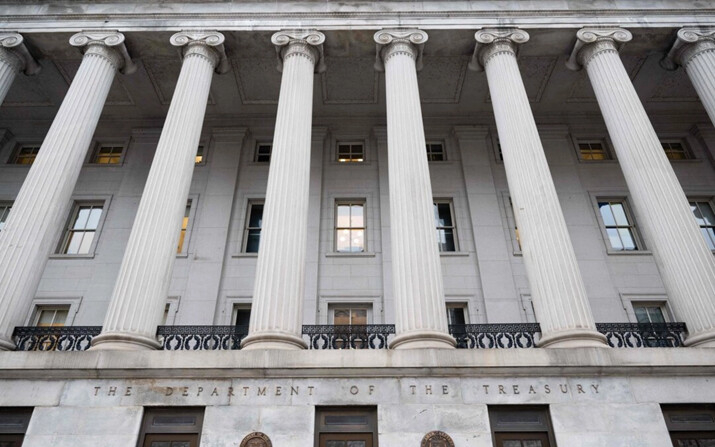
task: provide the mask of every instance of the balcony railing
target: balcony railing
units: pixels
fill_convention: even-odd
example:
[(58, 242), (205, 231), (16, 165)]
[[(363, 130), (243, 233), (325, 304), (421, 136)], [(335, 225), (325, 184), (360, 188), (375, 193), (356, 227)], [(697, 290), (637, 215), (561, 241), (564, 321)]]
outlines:
[(673, 323), (597, 323), (596, 327), (598, 331), (606, 336), (611, 347), (620, 348), (661, 347), (682, 347), (687, 332), (685, 323), (675, 322)]
[(16, 327), (13, 334), (13, 339), (16, 345), (16, 350), (21, 351), (83, 351), (89, 348), (94, 337), (100, 334), (102, 326), (56, 326), (54, 327)]
[(158, 326), (157, 334), (163, 350), (239, 350), (242, 339), (248, 334), (248, 326)]
[(395, 326), (384, 324), (382, 325), (304, 325), (302, 329), (303, 335), (308, 337), (309, 345), (309, 349), (388, 349), (388, 338), (395, 333)]
[(518, 323), (513, 324), (481, 324), (449, 325), (449, 332), (457, 340), (457, 348), (466, 349), (489, 349), (528, 348), (533, 348), (538, 340), (538, 336), (536, 334), (540, 333), (540, 327), (538, 323)]

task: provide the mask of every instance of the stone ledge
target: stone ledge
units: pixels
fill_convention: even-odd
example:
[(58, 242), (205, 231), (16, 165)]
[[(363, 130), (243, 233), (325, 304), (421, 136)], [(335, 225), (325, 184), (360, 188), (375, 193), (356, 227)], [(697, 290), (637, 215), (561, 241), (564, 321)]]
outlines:
[(27, 352), (0, 352), (0, 378), (6, 379), (63, 378), (81, 378), (228, 377), (262, 378), (275, 377), (354, 377), (487, 376), (567, 376), (590, 375), (602, 376), (623, 375), (712, 375), (715, 371), (715, 349), (699, 348), (612, 349), (595, 348), (563, 349), (484, 350), (400, 350), (368, 351), (147, 351)]

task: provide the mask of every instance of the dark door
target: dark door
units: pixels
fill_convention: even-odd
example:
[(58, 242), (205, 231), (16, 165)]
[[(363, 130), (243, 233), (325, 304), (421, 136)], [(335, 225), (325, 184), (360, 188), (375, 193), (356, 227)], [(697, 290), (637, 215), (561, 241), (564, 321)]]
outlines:
[(194, 434), (146, 434), (143, 447), (198, 447), (198, 436)]
[(320, 434), (319, 447), (372, 447), (372, 433), (357, 433), (353, 434), (347, 433), (330, 433), (326, 434)]
[(20, 434), (0, 434), (0, 447), (21, 447), (24, 435)]
[(550, 447), (547, 433), (529, 432), (524, 432), (520, 433), (496, 433), (495, 435), (496, 447)]
[(701, 432), (694, 431), (692, 432), (674, 432), (670, 434), (673, 442), (674, 447), (715, 447), (715, 432), (709, 432), (705, 431)]

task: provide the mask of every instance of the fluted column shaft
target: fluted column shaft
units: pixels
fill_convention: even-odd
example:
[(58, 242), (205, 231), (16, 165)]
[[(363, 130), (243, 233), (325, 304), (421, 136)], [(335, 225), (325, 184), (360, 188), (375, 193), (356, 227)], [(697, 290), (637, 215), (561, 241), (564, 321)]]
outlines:
[(21, 68), (21, 62), (13, 53), (4, 47), (0, 47), (0, 104), (2, 104), (17, 74)]
[(172, 45), (186, 46), (181, 70), (132, 229), (101, 334), (93, 340), (93, 349), (148, 349), (160, 347), (155, 335), (163, 316), (188, 195), (214, 70), (220, 59), (220, 53), (212, 47), (222, 44), (224, 37), (219, 33), (178, 33), (171, 37)]
[(124, 65), (121, 54), (114, 47), (122, 44), (123, 35), (116, 33), (99, 38), (88, 37), (83, 33), (74, 35), (70, 41), (75, 46), (88, 45), (76, 75), (42, 144), (38, 154), (18, 194), (0, 237), (0, 337), (0, 349), (14, 349), (11, 337), (14, 327), (24, 320), (42, 275), (48, 256), (56, 246), (58, 231), (63, 225), (73, 191), (112, 82), (118, 69)]
[(541, 326), (542, 335), (538, 345), (546, 347), (606, 346), (605, 337), (597, 332), (581, 275), (563, 214), (517, 63), (515, 42), (522, 43), (528, 41), (528, 34), (521, 30), (498, 31), (483, 30), (476, 33), (477, 42), (484, 45), (478, 57), (486, 72), (515, 217), (519, 229), (522, 251), (536, 317)]
[(298, 349), (307, 347), (302, 338), (302, 325), (308, 216), (314, 70), (321, 56), (317, 47), (324, 41), (324, 36), (317, 31), (305, 32), (284, 31), (274, 34), (271, 41), (278, 46), (282, 60), (282, 77), (265, 201), (248, 336), (243, 341), (243, 349)]
[(427, 158), (425, 154), (425, 140), (417, 78), (416, 62), (419, 50), (415, 43), (423, 44), (427, 39), (427, 34), (419, 30), (398, 32), (383, 30), (375, 34), (375, 40), (379, 43), (386, 43), (381, 52), (385, 72), (388, 154), (388, 174), (390, 214), (390, 229), (394, 296), (396, 309), (396, 336), (390, 346), (394, 348), (453, 348), (455, 343), (448, 333), (442, 275), (434, 216), (432, 191)]
[(38, 65), (25, 46), (23, 36), (17, 33), (0, 33), (0, 104), (2, 104), (17, 74), (22, 70), (28, 75), (35, 74), (40, 71), (40, 66)]
[[(627, 183), (632, 204), (639, 218), (639, 224), (656, 261), (671, 304), (678, 318), (686, 323), (689, 334), (686, 344), (715, 347), (715, 258), (707, 246), (693, 215), (687, 199), (669, 162), (618, 54), (614, 38), (610, 36), (601, 36), (587, 43), (579, 53), (579, 62), (586, 68)], [(589, 41), (589, 36), (581, 37), (587, 30), (580, 30), (579, 38)]]

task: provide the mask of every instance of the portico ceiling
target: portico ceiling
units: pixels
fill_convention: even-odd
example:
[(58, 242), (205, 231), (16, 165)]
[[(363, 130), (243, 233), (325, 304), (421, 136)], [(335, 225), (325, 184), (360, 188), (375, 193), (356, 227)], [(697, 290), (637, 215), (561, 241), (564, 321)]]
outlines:
[[(315, 117), (365, 117), (384, 116), (384, 76), (374, 70), (375, 53), (374, 30), (326, 30), (325, 53), (327, 72), (315, 75), (314, 113)], [(485, 74), (468, 70), (467, 66), (474, 48), (474, 30), (429, 30), (429, 39), (424, 48), (424, 68), (418, 75), (424, 116), (491, 117), (491, 105)], [(208, 119), (250, 115), (271, 117), (275, 114), (281, 76), (276, 67), (276, 52), (270, 41), (271, 31), (224, 31), (226, 51), (231, 63), (229, 73), (214, 76), (207, 112)], [(519, 62), (526, 89), (537, 117), (582, 114), (598, 114), (598, 108), (585, 72), (571, 72), (564, 65), (574, 43), (576, 29), (530, 29), (531, 41), (520, 47)], [(162, 119), (166, 114), (181, 66), (180, 52), (169, 44), (170, 31), (125, 32), (127, 48), (139, 67), (134, 74), (116, 76), (103, 116), (115, 118)], [(44, 67), (40, 74), (32, 77), (19, 75), (0, 110), (0, 120), (53, 118), (81, 61), (81, 52), (67, 43), (72, 33), (24, 32), (28, 47)], [(672, 72), (661, 69), (659, 62), (672, 44), (676, 29), (665, 28), (633, 29), (634, 39), (624, 47), (622, 59), (648, 112), (657, 114), (704, 113), (693, 87), (682, 69)]]

